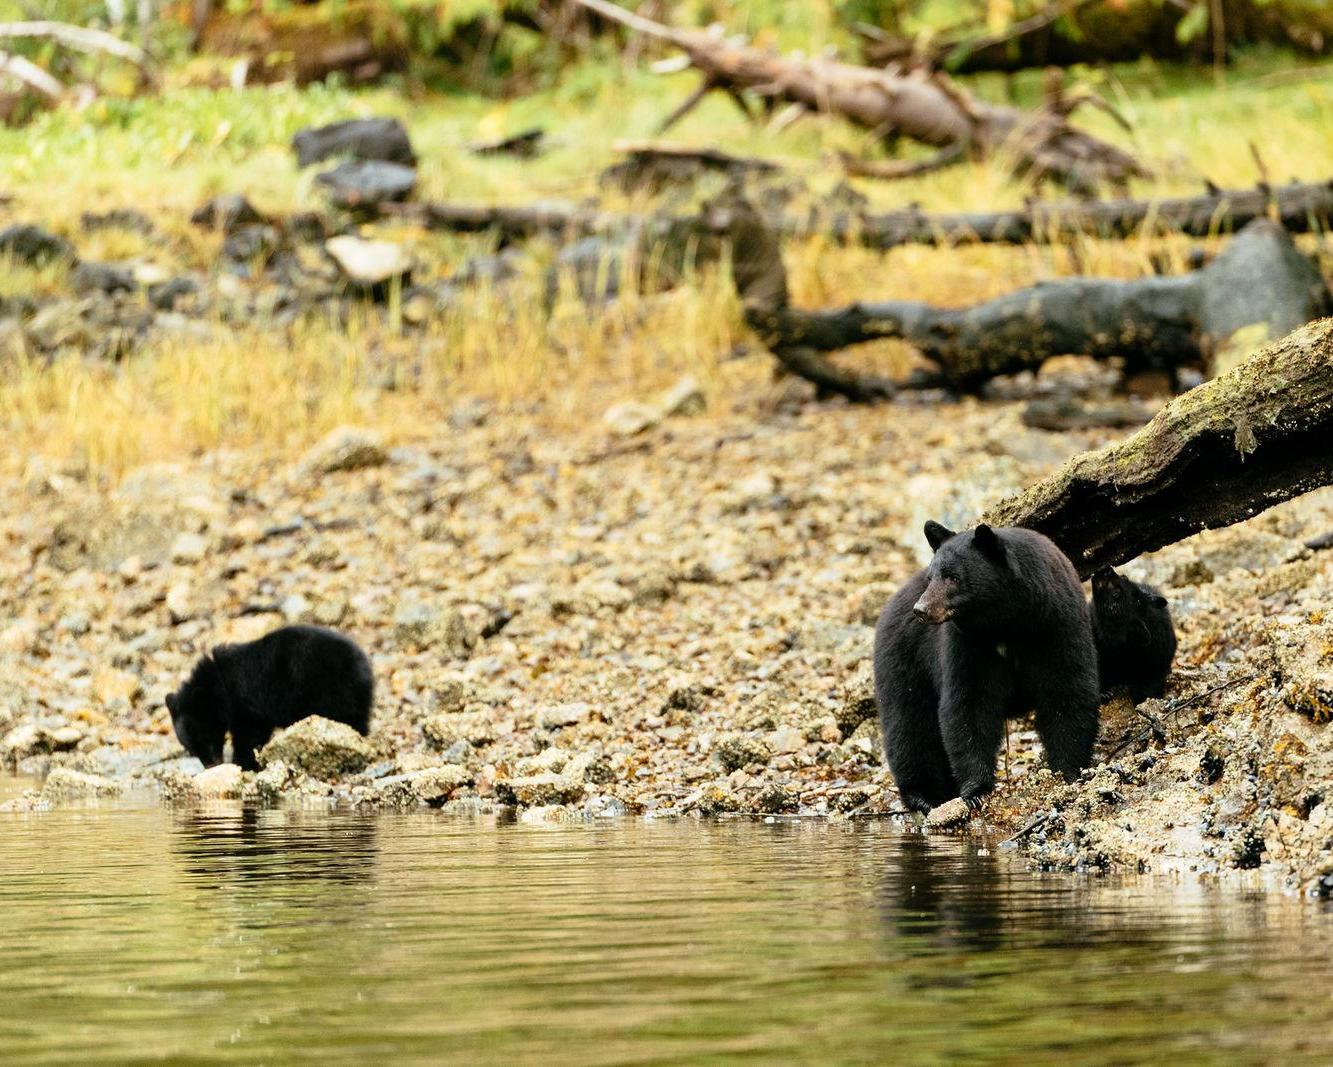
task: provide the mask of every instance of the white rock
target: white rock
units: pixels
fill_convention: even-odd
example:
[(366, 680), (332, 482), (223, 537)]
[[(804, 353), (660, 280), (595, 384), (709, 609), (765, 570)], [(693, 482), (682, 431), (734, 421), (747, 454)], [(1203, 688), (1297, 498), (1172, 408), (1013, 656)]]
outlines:
[(706, 406), (705, 394), (696, 379), (688, 375), (660, 395), (658, 406), (664, 417), (694, 415), (702, 413)]
[(346, 277), (365, 285), (376, 285), (408, 274), (412, 266), (411, 255), (401, 246), (391, 242), (358, 238), (350, 235), (341, 235), (325, 241), (325, 249)]
[(317, 473), (328, 473), (353, 470), (382, 465), (388, 461), (388, 454), (379, 435), (372, 431), (355, 427), (345, 426), (334, 429), (306, 453), (302, 464), (308, 469)]
[(189, 564), (196, 563), (203, 559), (208, 549), (208, 541), (199, 534), (188, 532), (183, 532), (174, 539), (170, 549), (170, 557), (173, 562), (179, 564)]
[(236, 798), (241, 795), (242, 781), (242, 769), (237, 765), (228, 763), (218, 765), (207, 769), (194, 776), (193, 782), (198, 794), (205, 797)]
[(603, 416), (603, 423), (616, 434), (623, 436), (632, 436), (642, 433), (655, 426), (660, 422), (661, 414), (659, 410), (649, 405), (634, 401), (628, 401), (614, 405), (606, 410)]

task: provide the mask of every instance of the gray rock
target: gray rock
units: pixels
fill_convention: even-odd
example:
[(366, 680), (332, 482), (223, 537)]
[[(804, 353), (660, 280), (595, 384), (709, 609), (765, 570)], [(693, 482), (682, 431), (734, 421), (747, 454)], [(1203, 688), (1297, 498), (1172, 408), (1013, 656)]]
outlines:
[(39, 266), (52, 261), (61, 260), (75, 261), (77, 257), (72, 245), (67, 241), (33, 224), (16, 224), (0, 230), (0, 252), (28, 265)]
[(203, 226), (230, 234), (243, 227), (268, 224), (269, 220), (256, 209), (244, 196), (237, 194), (227, 194), (212, 198), (202, 204), (192, 213), (190, 221), (196, 225)]
[(537, 807), (573, 804), (582, 800), (586, 792), (584, 782), (554, 774), (543, 774), (534, 776), (509, 779), (495, 782), (496, 797), (503, 803), (512, 804), (523, 807)]
[(422, 804), (437, 806), (445, 803), (456, 789), (472, 782), (472, 775), (459, 766), (432, 767), (383, 778), (376, 782), (374, 788), (376, 799), (391, 806), (408, 807)]
[(316, 182), (327, 189), (330, 200), (337, 206), (349, 209), (386, 202), (397, 202), (407, 200), (416, 186), (417, 175), (413, 168), (395, 163), (367, 160), (345, 162), (317, 176)]
[(53, 804), (76, 799), (116, 796), (123, 792), (122, 783), (95, 775), (83, 773), (69, 768), (59, 767), (51, 771), (42, 788), (42, 800)]
[(147, 287), (148, 298), (153, 307), (161, 311), (174, 311), (180, 305), (198, 296), (201, 288), (195, 280), (184, 277), (180, 277)]
[(376, 117), (346, 120), (319, 127), (308, 127), (296, 132), (291, 143), (299, 165), (303, 168), (317, 162), (341, 156), (364, 160), (379, 160), (412, 166), (417, 162), (407, 130), (397, 118)]
[(490, 715), (484, 712), (466, 712), (432, 716), (421, 723), (423, 735), (438, 749), (453, 752), (456, 745), (461, 741), (471, 745), (482, 745), (492, 743), (498, 736), (499, 732)]
[(706, 407), (706, 397), (699, 383), (691, 376), (687, 376), (663, 393), (659, 399), (658, 405), (664, 417), (696, 415), (702, 413)]
[(538, 712), (537, 723), (541, 729), (553, 730), (587, 721), (592, 715), (592, 706), (584, 702), (574, 702), (545, 708)]
[(389, 456), (378, 433), (364, 429), (345, 426), (334, 429), (306, 453), (301, 465), (311, 472), (323, 474), (360, 469), (382, 465), (388, 462)]
[(32, 756), (69, 751), (75, 748), (84, 737), (83, 731), (76, 727), (68, 726), (47, 727), (29, 723), (12, 728), (0, 741), (0, 758), (9, 762), (15, 762)]
[(720, 738), (714, 747), (714, 755), (725, 770), (734, 771), (752, 764), (766, 764), (771, 757), (772, 753), (768, 745), (762, 738), (745, 734), (735, 734)]
[(834, 712), (835, 721), (844, 739), (851, 737), (862, 723), (873, 718), (877, 711), (874, 689), (872, 664), (867, 659), (858, 666), (843, 688), (841, 701)]
[(280, 760), (290, 768), (304, 772), (321, 781), (363, 771), (373, 760), (373, 751), (367, 740), (351, 727), (319, 716), (310, 716), (276, 735), (257, 755), (263, 767)]
[(605, 411), (602, 421), (608, 429), (620, 436), (633, 436), (644, 432), (656, 426), (662, 420), (659, 410), (647, 404), (634, 401), (626, 401), (612, 406)]
[(70, 276), (71, 285), (76, 293), (83, 295), (94, 293), (110, 294), (120, 292), (134, 292), (138, 287), (132, 272), (124, 267), (109, 264), (84, 261), (75, 266)]

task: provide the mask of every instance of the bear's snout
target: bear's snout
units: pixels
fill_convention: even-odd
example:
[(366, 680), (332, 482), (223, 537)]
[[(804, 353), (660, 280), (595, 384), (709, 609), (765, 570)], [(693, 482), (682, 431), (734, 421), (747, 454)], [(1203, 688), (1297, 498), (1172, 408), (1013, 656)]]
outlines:
[(929, 624), (938, 625), (948, 620), (951, 613), (946, 605), (937, 601), (933, 602), (924, 594), (913, 606), (913, 613), (918, 619)]

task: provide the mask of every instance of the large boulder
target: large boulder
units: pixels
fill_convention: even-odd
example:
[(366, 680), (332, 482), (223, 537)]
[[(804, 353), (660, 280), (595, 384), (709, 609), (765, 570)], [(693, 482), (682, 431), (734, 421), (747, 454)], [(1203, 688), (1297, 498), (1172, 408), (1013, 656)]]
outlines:
[(412, 166), (417, 161), (406, 129), (397, 118), (378, 118), (346, 120), (319, 127), (304, 128), (295, 134), (291, 144), (301, 168), (323, 160), (338, 157), (391, 162)]
[(318, 716), (310, 716), (281, 732), (268, 742), (258, 754), (259, 761), (263, 767), (280, 760), (288, 767), (324, 781), (359, 772), (371, 763), (374, 754), (369, 742), (350, 726)]

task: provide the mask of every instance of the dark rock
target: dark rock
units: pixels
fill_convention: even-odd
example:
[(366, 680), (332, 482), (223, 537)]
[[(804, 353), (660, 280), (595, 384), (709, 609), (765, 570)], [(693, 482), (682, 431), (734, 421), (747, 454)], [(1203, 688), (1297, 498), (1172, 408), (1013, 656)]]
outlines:
[(73, 288), (78, 294), (129, 292), (134, 292), (138, 288), (133, 275), (128, 269), (109, 264), (93, 262), (81, 262), (72, 271), (70, 279)]
[(403, 201), (409, 197), (416, 184), (416, 171), (410, 167), (395, 163), (372, 160), (359, 160), (345, 162), (319, 175), (315, 180), (328, 189), (330, 198), (336, 205), (345, 208), (354, 208), (389, 201)]
[(37, 266), (56, 260), (77, 261), (77, 255), (69, 242), (37, 226), (30, 224), (17, 224), (0, 230), (0, 254), (6, 254), (28, 265)]
[(1215, 747), (1209, 746), (1205, 751), (1200, 760), (1200, 774), (1203, 781), (1207, 784), (1214, 784), (1222, 778), (1225, 768), (1225, 758)]
[(456, 285), (486, 285), (495, 286), (513, 279), (519, 274), (517, 263), (519, 255), (511, 249), (496, 255), (471, 256), (449, 280)]
[(302, 129), (293, 137), (292, 146), (301, 168), (323, 160), (337, 157), (390, 162), (413, 166), (416, 160), (406, 128), (397, 118), (380, 118), (346, 120), (320, 127)]
[(155, 225), (148, 216), (134, 209), (118, 208), (103, 213), (85, 212), (81, 214), (81, 226), (86, 233), (107, 229), (118, 229), (147, 235), (155, 231)]
[(188, 298), (196, 296), (200, 291), (200, 286), (192, 278), (179, 277), (150, 286), (148, 290), (148, 299), (154, 308), (164, 311), (174, 311), (178, 303)]
[(300, 243), (321, 243), (333, 234), (333, 228), (329, 220), (319, 212), (310, 211), (295, 213), (288, 218), (286, 224), (286, 233), (292, 241)]
[(266, 264), (281, 244), (281, 236), (275, 228), (268, 225), (257, 224), (243, 226), (229, 233), (224, 242), (222, 250), (223, 258), (234, 263), (249, 265), (255, 263)]
[(520, 158), (533, 158), (542, 152), (542, 143), (546, 132), (539, 126), (514, 135), (485, 141), (475, 142), (468, 146), (471, 153), (478, 155), (508, 155)]
[(265, 224), (269, 221), (243, 196), (238, 194), (229, 194), (212, 198), (199, 206), (191, 216), (191, 222), (198, 225), (220, 230), (229, 234), (243, 227)]

